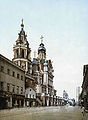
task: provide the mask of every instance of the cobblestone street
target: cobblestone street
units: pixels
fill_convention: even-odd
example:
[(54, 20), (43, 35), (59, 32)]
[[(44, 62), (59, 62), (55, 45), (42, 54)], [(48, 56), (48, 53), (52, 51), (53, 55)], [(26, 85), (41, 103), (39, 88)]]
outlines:
[(83, 120), (83, 116), (80, 109), (81, 108), (68, 106), (63, 107), (65, 106), (59, 107), (59, 106), (57, 107), (42, 107), (38, 108), (40, 107), (34, 108), (24, 108), (20, 109), (4, 110), (0, 111), (0, 120)]

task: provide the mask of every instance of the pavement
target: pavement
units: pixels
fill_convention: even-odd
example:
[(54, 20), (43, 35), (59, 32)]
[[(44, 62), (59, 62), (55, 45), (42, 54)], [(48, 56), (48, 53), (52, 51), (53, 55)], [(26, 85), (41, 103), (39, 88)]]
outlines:
[[(24, 108), (18, 108), (7, 110), (1, 110), (0, 113), (0, 120), (84, 120), (83, 118), (84, 118), (81, 110), (80, 107), (66, 106), (53, 106), (49, 107), (40, 107)], [(86, 120), (88, 119), (84, 119)]]

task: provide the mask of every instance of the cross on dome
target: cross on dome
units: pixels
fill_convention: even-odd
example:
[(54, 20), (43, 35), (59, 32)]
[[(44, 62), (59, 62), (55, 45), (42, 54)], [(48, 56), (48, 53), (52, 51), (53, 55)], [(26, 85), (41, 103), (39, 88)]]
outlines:
[(41, 34), (40, 40), (41, 38), (41, 43), (43, 43), (43, 38), (44, 38)]
[(23, 21), (23, 17), (21, 21), (22, 21), (21, 27), (24, 27)]

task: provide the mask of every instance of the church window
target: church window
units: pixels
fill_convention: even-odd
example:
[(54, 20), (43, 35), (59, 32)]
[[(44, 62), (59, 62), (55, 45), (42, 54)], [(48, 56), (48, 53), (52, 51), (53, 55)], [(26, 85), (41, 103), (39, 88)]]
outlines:
[(22, 48), (22, 58), (24, 58), (24, 50)]
[(16, 51), (17, 57), (18, 59), (18, 48)]
[(21, 36), (21, 40), (24, 41), (24, 36)]

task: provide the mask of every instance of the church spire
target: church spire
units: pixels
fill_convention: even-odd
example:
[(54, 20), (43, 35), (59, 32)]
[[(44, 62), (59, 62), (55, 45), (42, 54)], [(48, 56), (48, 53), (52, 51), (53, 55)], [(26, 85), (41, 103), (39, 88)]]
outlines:
[(20, 21), (22, 21), (21, 26), (21, 30), (19, 34), (20, 36), (23, 35), (24, 35), (24, 40), (26, 37), (24, 29), (23, 19)]
[(31, 68), (28, 66), (31, 66), (31, 58), (30, 60), (31, 56), (31, 50), (29, 46), (29, 44), (27, 40), (27, 35), (25, 34), (24, 27), (23, 19), (22, 18), (21, 25), (21, 29), (19, 33), (18, 34), (18, 39), (16, 41), (16, 46), (15, 44), (13, 50), (14, 48), (14, 57), (13, 61), (24, 69), (25, 71), (29, 72), (32, 71), (28, 68)]

